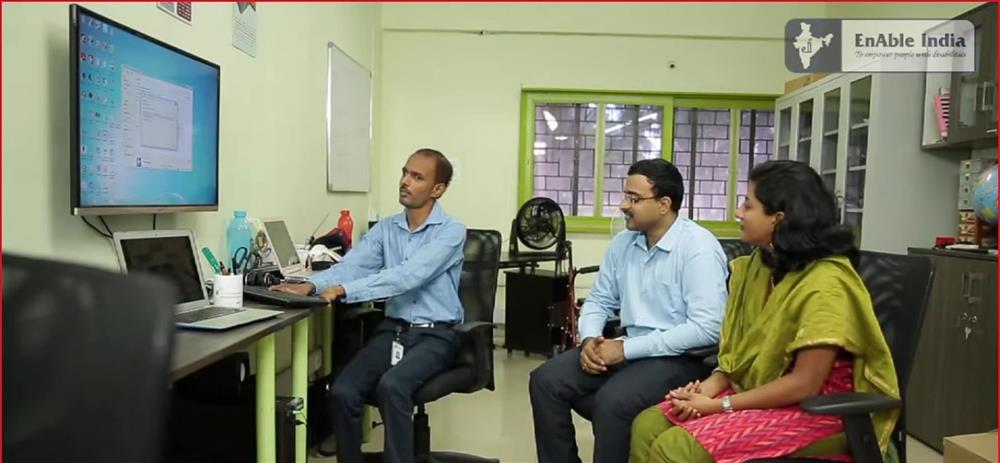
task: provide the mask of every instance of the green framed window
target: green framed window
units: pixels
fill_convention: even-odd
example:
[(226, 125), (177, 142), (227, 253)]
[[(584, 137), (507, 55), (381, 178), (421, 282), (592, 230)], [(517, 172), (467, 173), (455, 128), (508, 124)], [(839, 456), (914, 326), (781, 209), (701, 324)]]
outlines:
[(570, 232), (608, 233), (611, 220), (620, 213), (618, 208), (629, 166), (639, 160), (659, 157), (671, 161), (680, 169), (685, 181), (685, 194), (680, 214), (698, 221), (720, 236), (738, 235), (738, 226), (732, 217), (740, 197), (746, 193), (747, 179), (751, 167), (773, 157), (774, 95), (704, 95), (527, 89), (522, 91), (518, 203), (522, 204), (532, 197), (545, 196), (559, 203), (567, 217), (567, 227)]

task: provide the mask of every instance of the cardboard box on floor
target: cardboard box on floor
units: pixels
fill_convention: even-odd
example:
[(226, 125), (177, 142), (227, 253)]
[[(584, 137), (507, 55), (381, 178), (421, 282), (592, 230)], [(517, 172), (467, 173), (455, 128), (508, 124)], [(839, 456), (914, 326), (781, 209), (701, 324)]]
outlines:
[(997, 430), (984, 433), (944, 437), (944, 463), (998, 463), (998, 439)]

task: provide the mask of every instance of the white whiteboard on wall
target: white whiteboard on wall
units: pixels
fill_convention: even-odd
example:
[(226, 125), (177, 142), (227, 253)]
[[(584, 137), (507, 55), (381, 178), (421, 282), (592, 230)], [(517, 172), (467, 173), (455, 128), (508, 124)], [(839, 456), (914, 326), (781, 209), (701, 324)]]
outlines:
[(372, 125), (372, 85), (371, 72), (355, 61), (330, 41), (328, 45), (327, 97), (327, 191), (369, 192), (370, 180)]

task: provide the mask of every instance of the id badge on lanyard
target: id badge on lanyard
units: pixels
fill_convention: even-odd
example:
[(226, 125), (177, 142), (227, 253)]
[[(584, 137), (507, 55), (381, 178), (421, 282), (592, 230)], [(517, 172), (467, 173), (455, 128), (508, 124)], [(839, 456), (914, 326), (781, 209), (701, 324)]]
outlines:
[(401, 340), (401, 336), (402, 332), (401, 328), (397, 327), (395, 332), (395, 336), (392, 342), (390, 358), (390, 365), (393, 366), (397, 364), (404, 356), (404, 347)]

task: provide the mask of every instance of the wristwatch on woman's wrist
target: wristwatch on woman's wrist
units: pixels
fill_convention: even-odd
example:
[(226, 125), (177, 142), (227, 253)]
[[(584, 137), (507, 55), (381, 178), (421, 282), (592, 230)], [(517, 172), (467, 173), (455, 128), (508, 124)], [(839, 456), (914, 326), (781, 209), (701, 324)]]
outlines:
[(726, 396), (722, 398), (722, 408), (723, 412), (728, 413), (732, 413), (734, 410), (731, 401), (731, 396)]

